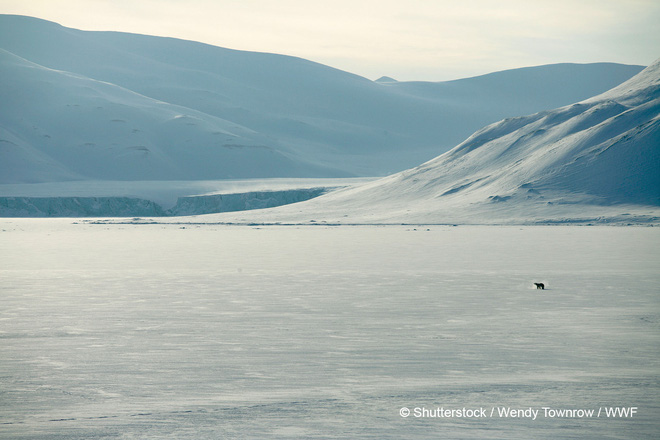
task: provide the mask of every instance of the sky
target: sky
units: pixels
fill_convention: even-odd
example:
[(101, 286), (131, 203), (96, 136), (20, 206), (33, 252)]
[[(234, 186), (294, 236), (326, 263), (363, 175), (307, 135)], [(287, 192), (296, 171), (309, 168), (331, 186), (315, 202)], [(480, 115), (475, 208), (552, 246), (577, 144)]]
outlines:
[(188, 39), (228, 48), (293, 55), (318, 62), (372, 79), (387, 76), (400, 80), (440, 81), (468, 77), (506, 69), (563, 62), (585, 63), (602, 62), (648, 65), (660, 56), (660, 1), (655, 0), (255, 0), (0, 0), (0, 13), (27, 15), (54, 21), (68, 27), (86, 30), (111, 30)]

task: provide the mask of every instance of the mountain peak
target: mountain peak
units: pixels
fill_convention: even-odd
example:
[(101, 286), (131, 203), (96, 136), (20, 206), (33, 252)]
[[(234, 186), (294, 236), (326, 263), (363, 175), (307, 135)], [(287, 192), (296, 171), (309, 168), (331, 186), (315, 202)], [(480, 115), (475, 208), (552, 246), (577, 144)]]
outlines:
[(374, 81), (377, 83), (395, 83), (399, 82), (397, 80), (387, 76), (383, 76), (378, 79)]

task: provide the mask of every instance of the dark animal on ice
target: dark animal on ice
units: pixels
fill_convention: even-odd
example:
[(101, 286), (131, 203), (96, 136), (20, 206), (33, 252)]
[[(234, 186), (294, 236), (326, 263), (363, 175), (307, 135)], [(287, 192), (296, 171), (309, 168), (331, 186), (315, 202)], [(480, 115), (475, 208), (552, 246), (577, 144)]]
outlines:
[(542, 283), (532, 283), (535, 284), (537, 289), (541, 289), (544, 290), (544, 284)]

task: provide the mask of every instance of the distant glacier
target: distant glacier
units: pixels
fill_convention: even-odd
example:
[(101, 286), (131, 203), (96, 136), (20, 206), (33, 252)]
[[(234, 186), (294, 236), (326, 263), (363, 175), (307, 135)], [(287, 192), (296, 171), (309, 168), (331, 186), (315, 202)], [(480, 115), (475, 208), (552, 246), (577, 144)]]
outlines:
[(269, 208), (304, 201), (321, 195), (327, 192), (328, 188), (303, 188), (275, 191), (260, 191), (180, 197), (173, 208), (165, 209), (155, 202), (144, 199), (127, 197), (0, 197), (0, 217), (120, 217), (149, 216), (162, 217), (167, 216), (196, 215)]

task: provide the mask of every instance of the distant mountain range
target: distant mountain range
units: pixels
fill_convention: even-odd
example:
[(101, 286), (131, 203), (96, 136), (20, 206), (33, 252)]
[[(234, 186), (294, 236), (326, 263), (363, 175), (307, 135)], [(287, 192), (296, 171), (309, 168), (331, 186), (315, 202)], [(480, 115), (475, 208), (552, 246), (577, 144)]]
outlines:
[[(188, 41), (114, 32), (89, 32), (66, 28), (54, 23), (29, 17), (0, 15), (0, 184), (96, 179), (115, 180), (187, 180), (278, 177), (328, 177), (384, 175), (412, 167), (450, 149), (478, 129), (503, 118), (532, 113), (580, 101), (610, 89), (640, 72), (643, 67), (604, 63), (580, 65), (561, 64), (511, 70), (462, 80), (443, 82), (396, 82), (390, 78), (374, 81), (302, 59), (281, 55), (236, 51)], [(533, 116), (496, 124), (472, 138), (432, 167), (448, 167), (440, 179), (460, 178), (447, 195), (472, 192), (493, 184), (495, 171), (486, 175), (459, 173), (447, 161), (469, 160), (478, 151), (503, 149), (497, 156), (484, 153), (479, 166), (495, 170), (513, 157), (528, 164), (521, 147), (543, 139), (560, 143), (559, 125), (547, 123), (549, 116)], [(581, 127), (600, 118), (630, 111), (629, 101), (596, 105), (591, 100), (557, 115)], [(560, 187), (536, 174), (529, 177), (530, 190), (546, 192)], [(509, 141), (496, 141), (502, 136), (516, 137), (519, 129), (538, 126), (513, 148), (500, 147)], [(489, 191), (489, 196), (504, 198), (521, 196), (506, 185)], [(581, 162), (577, 162), (564, 172), (578, 172)], [(565, 129), (572, 138), (585, 130)], [(591, 157), (584, 149), (584, 162)], [(611, 191), (601, 196), (613, 198)]]
[(660, 59), (633, 78), (607, 92), (575, 104), (526, 116), (506, 119), (481, 129), (450, 151), (417, 167), (356, 187), (334, 192), (307, 202), (266, 211), (214, 217), (210, 221), (328, 223), (486, 224), (587, 223), (659, 223), (660, 219)]

